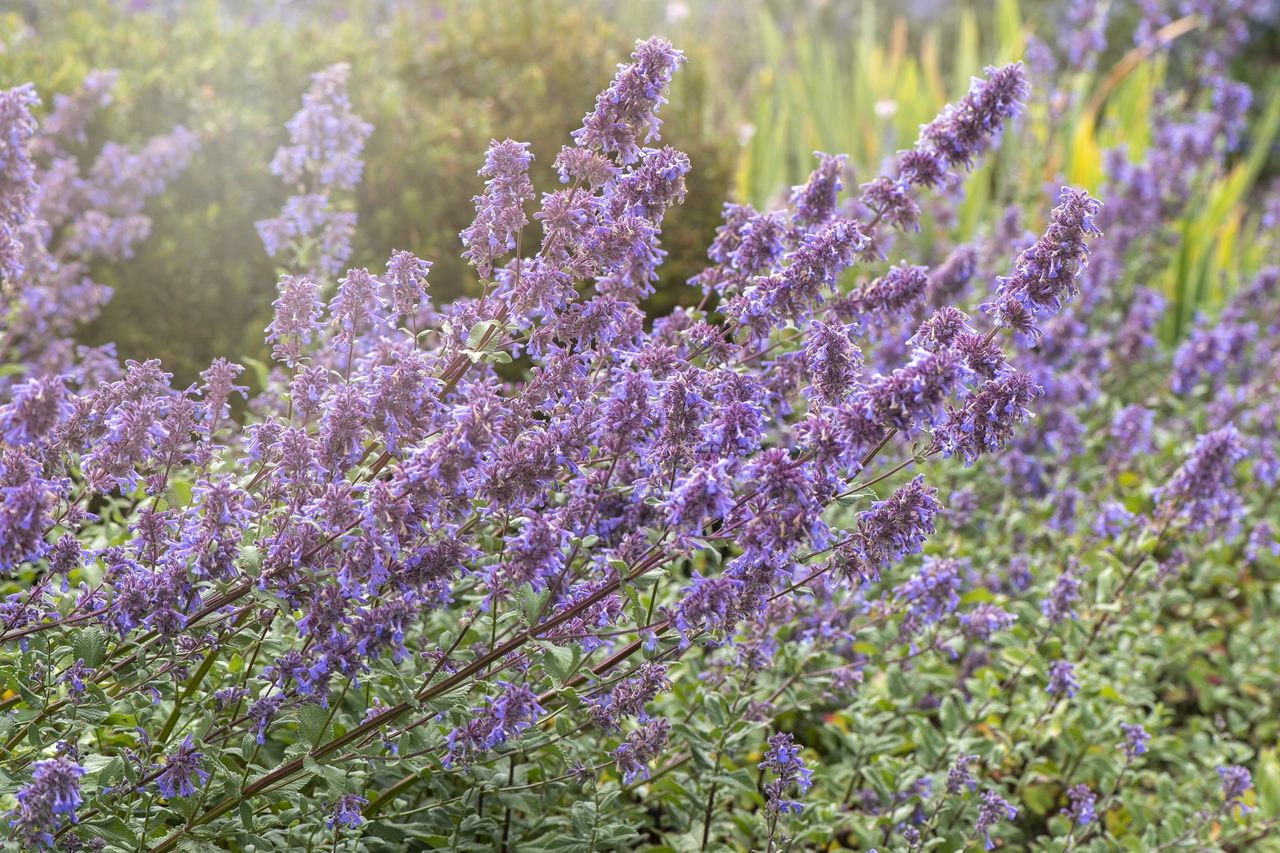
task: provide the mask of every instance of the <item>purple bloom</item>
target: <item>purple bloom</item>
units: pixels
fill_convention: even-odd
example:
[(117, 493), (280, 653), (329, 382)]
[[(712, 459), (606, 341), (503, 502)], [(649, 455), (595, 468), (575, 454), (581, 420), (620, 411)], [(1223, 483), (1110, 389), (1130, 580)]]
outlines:
[(1252, 779), (1249, 770), (1239, 765), (1218, 766), (1217, 771), (1220, 778), (1222, 794), (1225, 801), (1224, 806), (1227, 811), (1231, 810), (1233, 806), (1238, 806), (1240, 815), (1252, 810), (1243, 803), (1244, 794), (1252, 787)]
[(1070, 804), (1069, 808), (1063, 809), (1063, 814), (1071, 819), (1076, 826), (1084, 826), (1096, 820), (1094, 808), (1097, 796), (1085, 784), (1077, 784), (1069, 789), (1068, 796)]
[(311, 278), (283, 275), (279, 287), (280, 294), (273, 304), (275, 311), (274, 319), (267, 329), (267, 342), (274, 342), (272, 356), (291, 368), (296, 366), (303, 356), (303, 347), (311, 343), (313, 335), (318, 331), (323, 305), (319, 296), (319, 287)]
[(1043, 389), (1032, 381), (1030, 374), (1015, 370), (1000, 378), (987, 381), (966, 398), (962, 407), (949, 409), (946, 420), (933, 432), (945, 455), (960, 455), (967, 466), (973, 464), (983, 453), (1002, 450), (1013, 437), (1014, 427), (1033, 417), (1027, 406), (1043, 393)]
[(187, 735), (185, 739), (176, 751), (167, 756), (164, 768), (155, 781), (160, 794), (167, 799), (192, 796), (197, 792), (197, 786), (203, 786), (209, 778), (209, 773), (199, 767), (203, 755), (196, 750), (191, 736)]
[(1156, 490), (1155, 499), (1158, 511), (1166, 517), (1185, 520), (1191, 531), (1234, 522), (1240, 511), (1240, 498), (1231, 488), (1234, 482), (1234, 466), (1247, 455), (1239, 432), (1232, 424), (1218, 430), (1198, 437), (1191, 455), (1175, 473), (1168, 483)]
[(999, 326), (1025, 332), (1026, 319), (1011, 307), (1011, 303), (1020, 305), (1031, 315), (1050, 316), (1059, 312), (1063, 302), (1073, 297), (1078, 291), (1076, 281), (1087, 265), (1087, 238), (1101, 233), (1092, 222), (1101, 204), (1083, 191), (1062, 187), (1058, 203), (1052, 212), (1051, 223), (1043, 236), (1016, 259), (1014, 271), (1010, 276), (998, 278), (997, 301), (987, 307)]
[(634, 674), (615, 685), (602, 697), (590, 705), (590, 713), (597, 725), (606, 730), (616, 730), (623, 719), (637, 717), (643, 722), (647, 720), (645, 709), (647, 704), (659, 694), (671, 689), (672, 683), (666, 676), (667, 668), (662, 665), (647, 661), (636, 668)]
[(328, 306), (331, 317), (331, 324), (338, 330), (333, 339), (334, 344), (343, 347), (350, 347), (365, 334), (379, 328), (383, 320), (384, 301), (379, 294), (380, 284), (365, 268), (349, 270), (345, 276), (339, 280), (338, 290)]
[(1068, 617), (1076, 617), (1071, 605), (1080, 599), (1080, 581), (1076, 574), (1075, 566), (1072, 564), (1067, 566), (1057, 578), (1048, 596), (1041, 601), (1040, 608), (1042, 614), (1053, 624), (1058, 624)]
[(1266, 521), (1259, 521), (1251, 529), (1248, 535), (1244, 552), (1245, 557), (1254, 562), (1264, 551), (1269, 552), (1274, 556), (1280, 556), (1280, 543), (1276, 540), (1271, 524)]
[(901, 264), (890, 268), (884, 276), (855, 291), (842, 301), (841, 309), (861, 318), (865, 318), (875, 323), (887, 323), (911, 312), (924, 297), (929, 283), (928, 273), (926, 267)]
[(851, 392), (862, 367), (862, 351), (851, 340), (849, 327), (840, 323), (815, 322), (811, 326), (804, 350), (805, 364), (811, 383), (805, 391), (806, 395), (820, 405), (837, 405)]
[(783, 799), (788, 787), (794, 784), (802, 796), (812, 786), (812, 771), (806, 768), (800, 756), (800, 747), (795, 744), (790, 733), (780, 732), (770, 736), (763, 759), (757, 766), (774, 774), (776, 778), (765, 784), (766, 812), (772, 819), (783, 813), (798, 814), (802, 808), (800, 802)]
[(427, 279), (432, 263), (422, 259), (407, 251), (394, 251), (388, 260), (385, 280), (390, 284), (391, 292), (392, 320), (400, 320), (416, 324), (418, 315), (427, 303), (427, 292), (429, 285)]
[[(946, 107), (942, 113), (921, 130), (921, 147), (931, 149), (946, 166), (971, 166), (975, 157), (987, 149), (1005, 121), (1018, 114), (1029, 89), (1022, 63), (1013, 63), (999, 68), (989, 67), (985, 69), (986, 79), (973, 78), (969, 91), (961, 100)], [(913, 183), (922, 184), (933, 174), (912, 162), (910, 179)]]
[(978, 269), (978, 252), (972, 245), (961, 245), (952, 250), (942, 263), (930, 271), (927, 298), (928, 303), (936, 308), (959, 301)]
[(354, 828), (359, 826), (363, 823), (362, 808), (368, 804), (368, 800), (356, 794), (344, 794), (333, 804), (330, 814), (326, 822), (329, 828), (334, 829), (339, 827), (346, 828)]
[(958, 607), (960, 590), (962, 585), (958, 564), (955, 560), (926, 558), (924, 565), (918, 573), (894, 590), (894, 596), (907, 605), (904, 625), (909, 623), (914, 632), (939, 621)]
[(1132, 760), (1138, 756), (1144, 754), (1151, 737), (1140, 724), (1121, 724), (1120, 728), (1125, 738), (1124, 751), (1128, 760)]
[(908, 554), (919, 553), (925, 537), (934, 532), (933, 519), (943, 508), (936, 496), (938, 490), (925, 486), (922, 474), (897, 489), (888, 499), (874, 503), (870, 509), (858, 514), (856, 533), (839, 551), (846, 562), (846, 573), (877, 579), (881, 569)]
[(665, 719), (654, 719), (628, 733), (624, 741), (612, 752), (618, 772), (622, 774), (623, 784), (628, 785), (637, 780), (649, 778), (648, 762), (659, 756), (667, 743), (671, 724)]
[(944, 400), (966, 375), (958, 353), (948, 349), (933, 353), (922, 349), (914, 352), (906, 367), (895, 369), (890, 376), (877, 375), (863, 388), (851, 396), (846, 406), (855, 422), (844, 425), (855, 443), (869, 447), (881, 439), (885, 433), (894, 430), (905, 432), (933, 425)]
[(54, 430), (72, 411), (66, 388), (61, 378), (56, 376), (35, 377), (13, 388), (10, 400), (0, 407), (0, 434), (8, 444), (41, 447), (53, 438)]
[(841, 179), (847, 160), (846, 155), (831, 155), (816, 151), (813, 155), (819, 159), (819, 165), (811, 174), (806, 184), (792, 188), (790, 202), (794, 209), (794, 219), (798, 224), (812, 226), (821, 224), (832, 218), (835, 212), (838, 194), (843, 186)]
[(452, 730), (446, 738), (448, 750), (442, 764), (450, 768), (471, 763), (477, 753), (485, 751), (516, 737), (532, 725), (543, 711), (531, 689), (525, 684), (500, 683), (501, 691), (498, 696), (491, 698), (485, 706), (473, 710), (467, 723)]
[(32, 781), (17, 792), (18, 807), (11, 814), (10, 825), (23, 842), (34, 847), (54, 847), (54, 833), (61, 829), (64, 814), (72, 824), (76, 822), (75, 810), (82, 804), (78, 781), (85, 771), (80, 765), (65, 756), (34, 762)]
[(52, 525), (51, 515), (56, 500), (65, 490), (64, 485), (40, 477), (40, 464), (23, 451), (16, 449), (0, 449), (0, 573), (7, 574), (24, 562), (37, 559), (49, 548), (44, 539), (45, 530)]
[(528, 151), (529, 144), (508, 139), (502, 142), (491, 140), (480, 175), (485, 178), (485, 194), (474, 197), (476, 217), (471, 226), (461, 232), (460, 237), (466, 250), (463, 254), (483, 278), (489, 277), (495, 259), (515, 249), (518, 235), (528, 221), (523, 207), (534, 195), (528, 176), (528, 167), (534, 156)]
[(1017, 809), (1012, 806), (998, 794), (990, 790), (984, 790), (981, 796), (977, 819), (975, 823), (974, 832), (982, 836), (984, 840), (984, 849), (991, 850), (995, 846), (989, 834), (989, 828), (997, 824), (1002, 820), (1014, 820), (1018, 815)]
[(227, 402), (233, 394), (239, 394), (243, 397), (248, 388), (234, 384), (234, 380), (245, 370), (243, 366), (229, 362), (224, 358), (217, 358), (200, 375), (202, 382), (201, 392), (205, 402), (206, 415), (208, 427), (212, 430), (217, 421), (229, 416)]
[(15, 280), (23, 271), (22, 261), (23, 247), (19, 231), (32, 215), (32, 199), (36, 191), (35, 170), (28, 149), (28, 142), (36, 131), (36, 124), (30, 111), (40, 101), (32, 84), (26, 84), (0, 92), (0, 281)]
[(733, 507), (734, 499), (733, 481), (724, 462), (713, 465), (699, 465), (688, 474), (676, 481), (666, 505), (670, 524), (676, 529), (690, 536), (699, 536), (705, 523), (723, 516)]
[(1080, 685), (1075, 676), (1074, 665), (1068, 660), (1057, 660), (1050, 665), (1049, 672), (1049, 682), (1046, 688), (1046, 692), (1053, 696), (1064, 695), (1069, 698), (1076, 694)]
[(307, 260), (307, 268), (332, 275), (340, 271), (351, 250), (351, 239), (355, 226), (355, 213), (337, 209), (330, 193), (355, 189), (362, 177), (363, 164), (359, 157), (372, 128), (352, 111), (347, 92), (349, 66), (341, 62), (314, 74), (300, 110), (287, 123), (291, 144), (278, 148), (271, 162), (271, 171), (295, 190), (278, 217), (257, 222), (257, 229), (269, 255), (275, 258), (289, 251), (296, 255), (295, 260)]
[(984, 602), (977, 605), (971, 610), (960, 615), (958, 620), (963, 634), (969, 639), (984, 642), (988, 641), (996, 632), (1007, 629), (1017, 618), (993, 603)]
[(944, 306), (939, 308), (919, 326), (916, 332), (906, 343), (932, 352), (936, 352), (953, 346), (959, 336), (972, 330), (968, 323), (969, 317), (961, 311), (949, 306)]
[(963, 753), (958, 756), (949, 769), (946, 781), (946, 793), (951, 796), (962, 796), (966, 789), (972, 792), (976, 787), (976, 782), (968, 766), (977, 760), (977, 756)]
[[(904, 168), (902, 177), (895, 179), (885, 176), (880, 176), (861, 185), (861, 203), (874, 212), (876, 218), (904, 231), (909, 228), (915, 231), (919, 230), (920, 207), (911, 194), (911, 181), (905, 176), (909, 173), (916, 175), (912, 170)], [(933, 163), (935, 170), (941, 169), (941, 165), (934, 157), (926, 155), (924, 159)], [(934, 180), (931, 175), (926, 179)]]
[(630, 63), (621, 65), (610, 86), (598, 96), (594, 110), (585, 116), (582, 127), (572, 134), (577, 145), (609, 154), (616, 153), (621, 163), (630, 164), (639, 159), (639, 143), (648, 143), (658, 139), (661, 122), (656, 114), (659, 107), (666, 103), (665, 94), (674, 72), (684, 60), (684, 55), (663, 38), (654, 37), (637, 43)]
[(1113, 457), (1118, 461), (1126, 461), (1134, 456), (1149, 453), (1151, 446), (1151, 430), (1155, 412), (1137, 404), (1133, 404), (1125, 407), (1116, 414), (1111, 423), (1111, 448)]
[(321, 187), (351, 190), (360, 182), (363, 166), (360, 154), (373, 128), (353, 113), (346, 88), (351, 67), (345, 63), (338, 63), (311, 75), (311, 86), (303, 97), (303, 106), (287, 123), (291, 143), (276, 150), (270, 170), (287, 184), (299, 184), (310, 177)]

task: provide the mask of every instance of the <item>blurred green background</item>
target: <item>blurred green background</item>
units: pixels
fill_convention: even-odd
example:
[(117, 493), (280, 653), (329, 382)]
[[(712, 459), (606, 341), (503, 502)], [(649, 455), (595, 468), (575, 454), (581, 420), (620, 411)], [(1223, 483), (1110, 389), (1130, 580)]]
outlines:
[[(257, 2), (246, 0), (30, 0), (0, 3), (0, 67), (7, 86), (31, 79), (44, 98), (74, 89), (91, 68), (118, 69), (115, 105), (94, 123), (87, 151), (109, 139), (133, 143), (180, 123), (198, 132), (204, 146), (190, 169), (148, 208), (155, 229), (133, 259), (94, 271), (117, 291), (102, 315), (82, 331), (85, 343), (117, 342), (121, 357), (160, 357), (181, 381), (189, 381), (216, 356), (260, 356), (277, 274), (254, 231), (254, 221), (277, 213), (286, 191), (267, 167), (313, 71), (340, 60), (352, 63), (351, 96), (356, 111), (375, 126), (357, 199), (360, 224), (352, 264), (379, 270), (392, 248), (410, 249), (434, 262), (431, 293), (440, 302), (465, 292), (474, 281), (460, 258), (456, 234), (470, 222), (479, 166), (490, 136), (532, 141), (539, 190), (555, 185), (550, 163), (637, 37), (664, 33), (689, 55), (664, 112), (664, 140), (688, 152), (694, 165), (686, 203), (669, 214), (662, 241), (670, 255), (650, 310), (661, 313), (691, 296), (683, 282), (700, 269), (725, 199), (767, 204), (806, 175), (815, 149), (847, 153), (859, 181), (875, 173), (883, 157), (901, 147), (986, 64), (1023, 57), (1030, 34), (1056, 32), (1066, 4), (1010, 0), (871, 2), (729, 0), (676, 2), (529, 0), (401, 0)], [(1062, 177), (1094, 190), (1100, 180), (1099, 152), (1121, 140), (1141, 149), (1149, 135), (1147, 114), (1169, 68), (1154, 56), (1115, 80), (1110, 71), (1125, 60), (1133, 41), (1119, 38), (1093, 71), (1071, 78), (1081, 96), (1064, 121), (1028, 116), (1035, 155), (1020, 158), (1013, 140), (971, 180), (955, 228), (967, 234), (1010, 201), (1033, 203), (1046, 185)], [(1252, 189), (1266, 178), (1277, 115), (1264, 99), (1253, 145), (1189, 217), (1183, 253), (1162, 282), (1187, 314), (1222, 291), (1250, 248), (1238, 239)], [(1250, 60), (1278, 49), (1274, 25), (1239, 63), (1240, 75), (1266, 93), (1270, 64)], [(1113, 12), (1111, 28), (1123, 31), (1130, 3)]]

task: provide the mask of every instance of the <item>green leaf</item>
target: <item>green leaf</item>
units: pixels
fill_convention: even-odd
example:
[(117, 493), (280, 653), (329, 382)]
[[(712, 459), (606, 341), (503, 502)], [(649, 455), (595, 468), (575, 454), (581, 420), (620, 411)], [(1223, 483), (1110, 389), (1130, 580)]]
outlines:
[(318, 745), (328, 737), (325, 723), (329, 716), (329, 711), (316, 705), (303, 705), (298, 709), (299, 730), (303, 739), (313, 747)]
[(543, 647), (543, 665), (549, 675), (558, 682), (563, 683), (569, 679), (577, 669), (581, 658), (581, 648), (576, 644), (566, 647), (548, 644)]
[(83, 660), (86, 666), (95, 667), (101, 662), (105, 653), (105, 641), (103, 632), (97, 626), (91, 626), (77, 631), (72, 643), (73, 654), (78, 660)]

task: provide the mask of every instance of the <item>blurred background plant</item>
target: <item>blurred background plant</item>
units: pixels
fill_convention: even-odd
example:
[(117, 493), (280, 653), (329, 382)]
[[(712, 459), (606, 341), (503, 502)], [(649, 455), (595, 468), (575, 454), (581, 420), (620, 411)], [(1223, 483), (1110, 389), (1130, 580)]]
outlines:
[[(471, 287), (456, 235), (471, 219), (477, 152), (493, 137), (512, 136), (533, 142), (535, 183), (541, 191), (554, 186), (550, 155), (591, 102), (592, 88), (638, 33), (660, 32), (690, 54), (689, 70), (673, 87), (668, 134), (693, 160), (688, 204), (673, 210), (664, 245), (670, 256), (649, 309), (659, 315), (675, 304), (686, 279), (698, 270), (719, 218), (720, 197), (765, 204), (808, 175), (814, 150), (847, 152), (853, 178), (874, 172), (986, 64), (1029, 56), (1050, 60), (1056, 33), (1081, 28), (1081, 15), (1100, 14), (1101, 37), (1081, 63), (1062, 58), (1052, 105), (1044, 98), (1022, 124), (1019, 135), (972, 180), (956, 228), (965, 235), (997, 205), (1028, 204), (1058, 180), (1098, 187), (1103, 151), (1123, 142), (1135, 163), (1151, 143), (1152, 110), (1171, 88), (1195, 73), (1131, 39), (1138, 4), (976, 0), (966, 3), (699, 2), (376, 0), (290, 2), (30, 0), (10, 3), (0, 22), (0, 66), (6, 80), (31, 80), (44, 98), (74, 89), (92, 68), (119, 70), (115, 108), (93, 123), (86, 148), (108, 138), (135, 143), (178, 123), (199, 133), (203, 154), (151, 208), (156, 230), (129, 262), (94, 271), (116, 296), (80, 336), (85, 343), (115, 342), (122, 357), (158, 356), (185, 381), (219, 355), (259, 355), (276, 273), (250, 223), (278, 209), (285, 190), (265, 171), (286, 119), (295, 109), (309, 73), (338, 60), (351, 62), (354, 105), (374, 126), (358, 201), (360, 226), (352, 263), (372, 266), (400, 247), (434, 260), (433, 292), (444, 301)], [(1280, 101), (1261, 98), (1239, 154), (1202, 180), (1179, 225), (1180, 248), (1165, 269), (1148, 271), (1173, 303), (1163, 333), (1175, 340), (1198, 311), (1212, 308), (1260, 263), (1264, 247), (1247, 240), (1254, 190), (1276, 174), (1274, 153)], [(1265, 21), (1231, 71), (1263, 92), (1276, 92), (1267, 56), (1277, 48), (1277, 27)], [(1170, 39), (1217, 38), (1205, 16), (1190, 13), (1171, 23)]]

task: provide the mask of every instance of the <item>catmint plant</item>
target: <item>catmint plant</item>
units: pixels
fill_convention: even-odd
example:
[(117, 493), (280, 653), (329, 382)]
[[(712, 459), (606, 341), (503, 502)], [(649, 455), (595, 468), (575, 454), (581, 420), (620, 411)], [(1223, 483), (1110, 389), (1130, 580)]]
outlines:
[[(640, 41), (558, 154), (507, 137), (476, 154), (475, 214), (456, 247), (474, 270), (468, 297), (437, 306), (427, 285), (432, 263), (409, 248), (349, 268), (363, 145), (374, 130), (355, 113), (342, 64), (315, 74), (269, 170), (293, 192), (279, 216), (257, 222), (266, 249), (282, 265), (265, 337), (275, 364), (251, 384), (244, 366), (222, 357), (184, 388), (156, 360), (99, 368), (91, 354), (15, 346), (24, 377), (0, 387), (0, 570), (10, 584), (0, 610), (8, 843), (28, 847), (329, 849), (635, 847), (786, 849), (839, 839), (859, 848), (1008, 846), (1146, 843), (1107, 815), (1124, 808), (1154, 845), (1197, 835), (1193, 796), (1178, 800), (1180, 828), (1161, 836), (1148, 785), (1130, 784), (1134, 773), (1165, 766), (1145, 728), (1180, 726), (1167, 706), (1153, 624), (1197, 625), (1202, 607), (1252, 639), (1266, 630), (1197, 597), (1236, 575), (1199, 573), (1197, 561), (1235, 568), (1273, 506), (1275, 411), (1263, 393), (1275, 337), (1236, 334), (1206, 378), (1160, 354), (1162, 375), (1139, 395), (1115, 369), (1118, 355), (1152, 351), (1157, 300), (1117, 295), (1090, 262), (1109, 208), (1080, 187), (1030, 193), (1041, 236), (1010, 242), (1013, 214), (936, 252), (920, 244), (933, 218), (1017, 124), (1033, 89), (1021, 62), (991, 68), (856, 192), (848, 160), (828, 153), (776, 211), (730, 203), (685, 307), (651, 318), (640, 304), (662, 277), (662, 223), (698, 164), (662, 138), (661, 112), (685, 55), (658, 37)], [(55, 135), (74, 133), (72, 108), (41, 129), (26, 87), (4, 94), (4, 192), (5, 286), (20, 311), (38, 311), (53, 272), (18, 261), (66, 167), (37, 168)], [(111, 148), (67, 222), (84, 229), (117, 194), (122, 231), (68, 245), (121, 256), (143, 204), (195, 151), (179, 132), (138, 155)], [(1221, 729), (1196, 729), (1198, 760), (1220, 766), (1221, 819), (1244, 822), (1255, 736), (1234, 710)], [(1222, 313), (1226, 325), (1276, 323), (1275, 276), (1264, 273)], [(535, 188), (529, 165), (550, 162), (560, 184)], [(76, 104), (102, 97), (96, 76)], [(1198, 401), (1212, 381), (1233, 392)], [(1186, 562), (1194, 577), (1168, 580)]]

